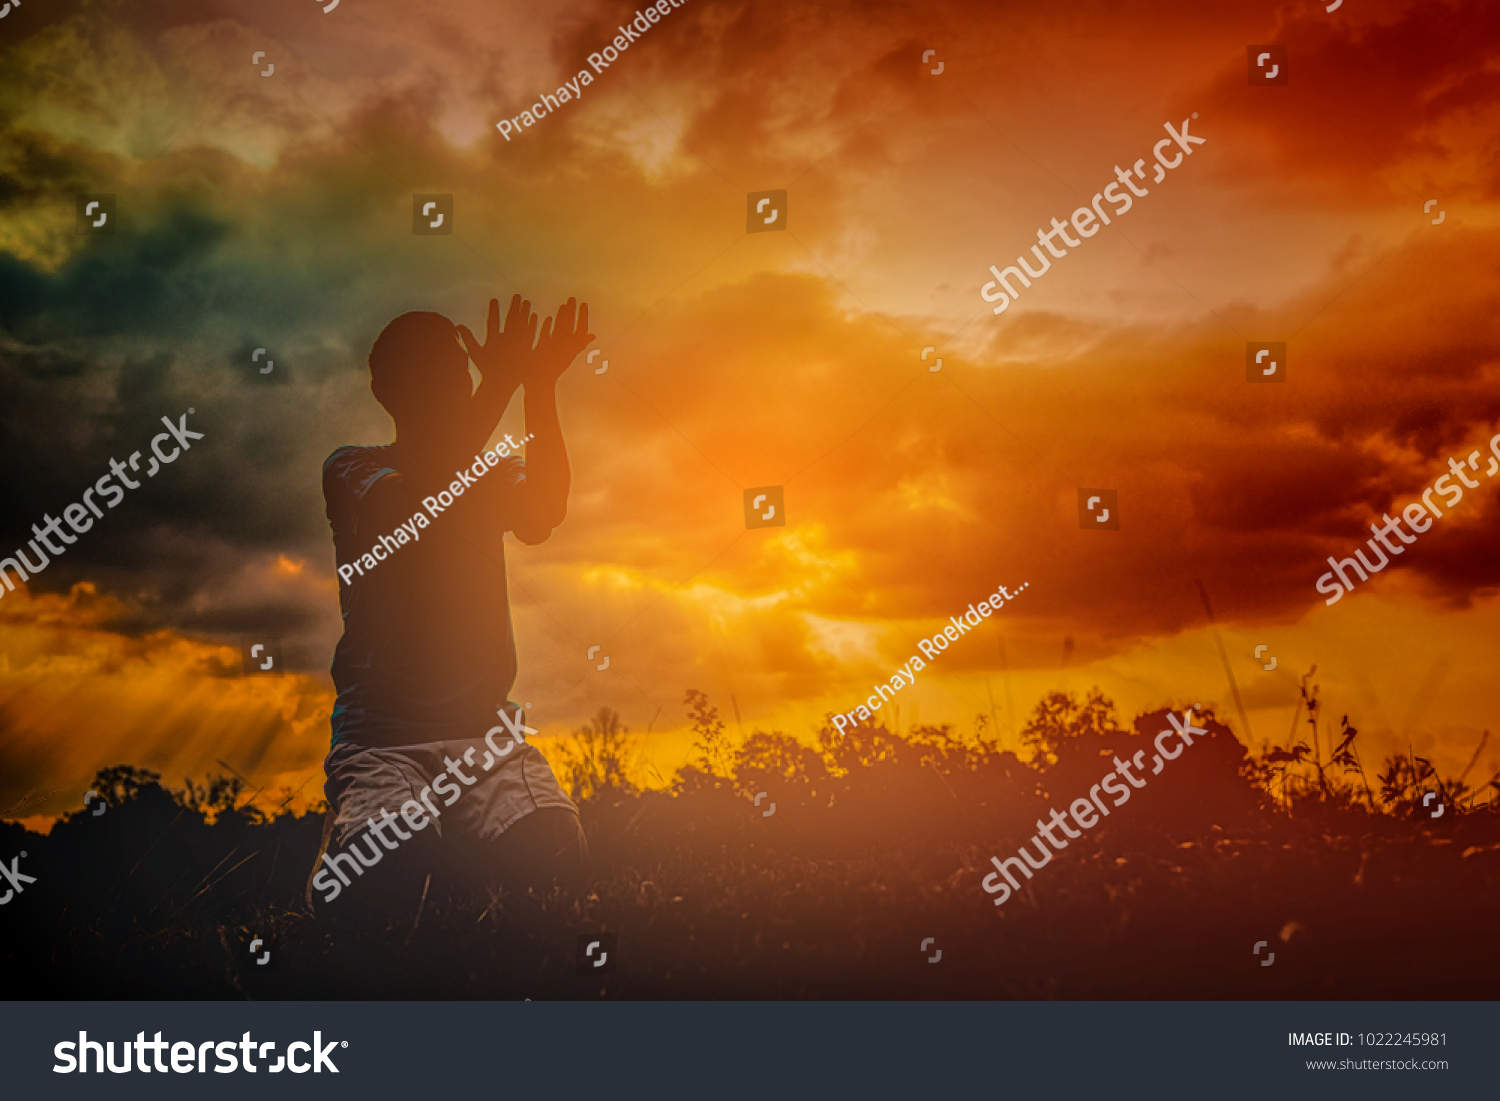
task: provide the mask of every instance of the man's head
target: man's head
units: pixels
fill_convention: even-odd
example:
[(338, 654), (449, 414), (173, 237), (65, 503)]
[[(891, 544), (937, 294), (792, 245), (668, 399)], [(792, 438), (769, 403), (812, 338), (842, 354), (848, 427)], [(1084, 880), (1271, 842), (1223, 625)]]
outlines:
[(456, 415), (473, 392), (473, 381), (468, 369), (468, 356), (459, 341), (455, 325), (440, 314), (414, 310), (392, 319), (373, 344), (368, 358), (372, 393), (396, 422), (399, 436), (401, 429), (441, 429)]

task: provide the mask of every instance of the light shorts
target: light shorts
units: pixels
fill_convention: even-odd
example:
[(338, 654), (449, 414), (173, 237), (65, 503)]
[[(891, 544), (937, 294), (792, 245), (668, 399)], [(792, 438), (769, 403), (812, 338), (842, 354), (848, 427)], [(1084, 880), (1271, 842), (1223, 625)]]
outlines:
[[(344, 741), (334, 746), (325, 760), (328, 807), (321, 844), (308, 887), (308, 904), (313, 906), (314, 890), (331, 890), (333, 881), (325, 876), (322, 885), (313, 881), (336, 861), (343, 865), (345, 886), (352, 885), (351, 877), (365, 878), (359, 864), (371, 869), (384, 862), (387, 875), (403, 864), (430, 859), (455, 871), (465, 880), (484, 873), (509, 846), (498, 843), (503, 834), (538, 810), (565, 811), (572, 822), (570, 836), (582, 845), (576, 807), (560, 787), (547, 759), (534, 746), (514, 738), (504, 724), (477, 738), (392, 746), (367, 746)], [(388, 843), (383, 851), (370, 829), (371, 818), (383, 827)]]

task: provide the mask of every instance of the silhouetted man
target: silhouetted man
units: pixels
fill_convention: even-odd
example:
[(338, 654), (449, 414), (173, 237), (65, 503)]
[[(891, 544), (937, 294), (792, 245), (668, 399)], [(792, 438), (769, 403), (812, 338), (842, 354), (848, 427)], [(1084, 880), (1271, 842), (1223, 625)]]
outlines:
[[(537, 318), (516, 294), (501, 331), (498, 299), (490, 302), (486, 342), (434, 312), (410, 312), (390, 322), (368, 355), (372, 391), (395, 423), (396, 439), (387, 446), (339, 448), (325, 461), (323, 482), (338, 567), (344, 631), (331, 666), (337, 694), (325, 789), (329, 803), (322, 848), (308, 886), (308, 903), (378, 915), (410, 914), (436, 878), (438, 883), (539, 885), (552, 878), (581, 883), (586, 847), (576, 811), (541, 754), (525, 742), (525, 711), (507, 699), (518, 669), (504, 564), (504, 532), (531, 546), (543, 542), (565, 516), (571, 474), (556, 409), (555, 382), (588, 343), (587, 308), (570, 300), (537, 331)], [(517, 387), (524, 385), (527, 438), (485, 448)], [(467, 365), (471, 358), (483, 377), (476, 390)], [(514, 452), (524, 442), (526, 461)]]

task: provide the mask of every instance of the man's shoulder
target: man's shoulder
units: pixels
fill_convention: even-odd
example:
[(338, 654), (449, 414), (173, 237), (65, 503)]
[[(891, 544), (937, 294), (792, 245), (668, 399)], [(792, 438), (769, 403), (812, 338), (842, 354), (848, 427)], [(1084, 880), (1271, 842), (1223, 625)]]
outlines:
[(323, 492), (330, 509), (330, 519), (333, 519), (336, 502), (361, 501), (373, 485), (388, 475), (399, 472), (394, 465), (391, 446), (350, 446), (337, 448), (324, 462), (322, 474)]

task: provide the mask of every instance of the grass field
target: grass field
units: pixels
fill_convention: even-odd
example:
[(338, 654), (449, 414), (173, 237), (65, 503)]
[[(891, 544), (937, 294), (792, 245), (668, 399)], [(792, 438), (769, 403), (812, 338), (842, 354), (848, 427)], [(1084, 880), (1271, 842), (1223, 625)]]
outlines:
[[(690, 693), (701, 758), (664, 791), (636, 791), (623, 778), (631, 743), (611, 712), (601, 712), (553, 762), (574, 790), (593, 852), (593, 888), (586, 894), (497, 892), (435, 901), (387, 926), (307, 915), (300, 897), (319, 842), (320, 816), (261, 813), (236, 781), (219, 780), (173, 792), (132, 768), (99, 774), (108, 813), (81, 812), (43, 836), (0, 825), (0, 857), (26, 851), (20, 870), (38, 880), (0, 910), (8, 991), (15, 998), (1307, 998), (1492, 999), (1500, 986), (1492, 923), (1500, 898), (1500, 823), (1491, 792), (1434, 775), (1419, 758), (1397, 758), (1366, 774), (1350, 729), (1310, 750), (1300, 743), (1251, 755), (1212, 715), (1198, 721), (1209, 731), (1115, 812), (1059, 853), (1000, 908), (980, 886), (995, 857), (1014, 855), (1054, 806), (1063, 811), (1120, 758), (1150, 747), (1168, 712), (1152, 711), (1121, 730), (1103, 698), (1047, 697), (1022, 734), (1030, 760), (937, 727), (901, 736), (866, 726), (811, 746), (760, 731), (733, 745), (704, 697)], [(604, 932), (616, 937), (608, 972), (578, 973), (579, 936)], [(254, 965), (247, 949), (255, 937), (274, 953), (270, 965)], [(1438, 819), (1420, 800), (1428, 791), (1446, 808)]]

